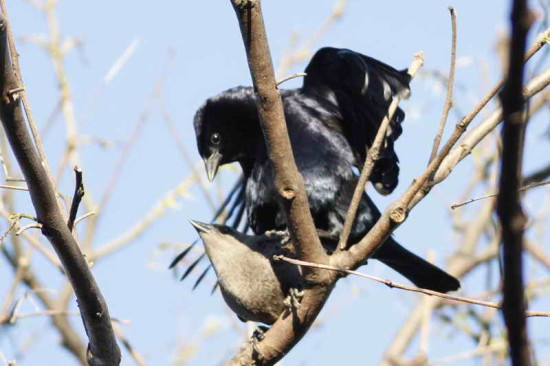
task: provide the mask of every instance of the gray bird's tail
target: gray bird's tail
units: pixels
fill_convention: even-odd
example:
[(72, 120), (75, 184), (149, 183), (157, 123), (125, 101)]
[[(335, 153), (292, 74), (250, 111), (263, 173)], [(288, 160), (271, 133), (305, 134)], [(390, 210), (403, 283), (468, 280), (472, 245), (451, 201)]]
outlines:
[(444, 293), (460, 289), (460, 283), (457, 279), (436, 266), (430, 263), (404, 248), (391, 237), (374, 253), (373, 258), (378, 260), (390, 267), (405, 277), (414, 284), (419, 287)]

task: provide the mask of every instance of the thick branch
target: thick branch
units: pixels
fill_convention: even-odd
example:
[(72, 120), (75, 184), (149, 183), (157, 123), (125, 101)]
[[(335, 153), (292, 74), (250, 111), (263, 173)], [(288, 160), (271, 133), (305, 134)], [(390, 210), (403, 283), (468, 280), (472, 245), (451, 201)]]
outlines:
[[(288, 229), (300, 259), (320, 263), (328, 263), (328, 258), (318, 238), (310, 212), (303, 180), (296, 167), (285, 122), (282, 103), (275, 78), (263, 19), (260, 0), (231, 0), (238, 19), (256, 94), (257, 106), (270, 160), (275, 169), (275, 186), (280, 196), (280, 200), (286, 216)], [(300, 308), (288, 316), (280, 318), (265, 335), (264, 339), (255, 346), (251, 344), (245, 346), (229, 363), (238, 365), (255, 364), (263, 364), (272, 365), (284, 356), (301, 338), (307, 331), (317, 316), (333, 288), (336, 276), (317, 268), (308, 268), (303, 271), (306, 286)]]
[(511, 358), (513, 366), (527, 366), (531, 364), (526, 320), (523, 316), (526, 306), (523, 281), (523, 234), (526, 218), (521, 206), (521, 200), (519, 191), (522, 177), (522, 166), (526, 121), (525, 108), (525, 101), (522, 91), (524, 75), (524, 66), (523, 59), (525, 51), (527, 34), (531, 21), (526, 0), (513, 0), (513, 5), (511, 19), (511, 44), (510, 48), (507, 78), (500, 96), (503, 112), (504, 122), (502, 132), (502, 155), (497, 212), (501, 223), (503, 254), (503, 314), (508, 334), (508, 341)]
[[(236, 12), (246, 50), (250, 70), (256, 94), (257, 106), (262, 128), (265, 138), (270, 160), (274, 166), (275, 174), (275, 185), (283, 203), (283, 207), (287, 217), (288, 229), (301, 259), (314, 258), (323, 262), (327, 262), (327, 257), (317, 235), (310, 212), (303, 180), (297, 169), (293, 156), (283, 111), (283, 107), (274, 74), (272, 62), (262, 15), (260, 0), (232, 0), (233, 5)], [(324, 272), (313, 269), (312, 273), (320, 273)], [(304, 274), (307, 280), (309, 270)]]
[(68, 227), (63, 215), (57, 203), (55, 191), (52, 183), (47, 174), (26, 127), (18, 94), (19, 83), (12, 70), (11, 61), (7, 46), (6, 31), (7, 20), (0, 14), (0, 70), (1, 74), (0, 85), (1, 96), (0, 105), (0, 116), (7, 137), (27, 183), (30, 195), (38, 220), (42, 226), (42, 232), (48, 239), (56, 251), (71, 282), (76, 295), (86, 331), (90, 340), (88, 356), (88, 360), (91, 365), (118, 365), (120, 361), (120, 353), (111, 324), (106, 304), (92, 275), (88, 265), (76, 241)]

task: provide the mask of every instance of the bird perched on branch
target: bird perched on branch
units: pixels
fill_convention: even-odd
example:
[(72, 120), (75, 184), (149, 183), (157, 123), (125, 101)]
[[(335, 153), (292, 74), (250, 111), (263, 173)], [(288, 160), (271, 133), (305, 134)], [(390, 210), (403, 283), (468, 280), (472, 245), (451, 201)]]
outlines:
[(254, 236), (242, 234), (227, 226), (213, 225), (190, 220), (204, 243), (205, 250), (215, 270), (222, 295), (226, 303), (237, 315), (243, 321), (261, 322), (270, 325), (287, 309), (292, 305), (291, 299), (293, 295), (300, 292), (303, 286), (301, 272), (298, 266), (286, 262), (273, 260), (274, 254), (281, 254), (290, 255), (284, 249), (278, 236)]
[[(323, 48), (316, 53), (305, 70), (307, 75), (301, 88), (281, 91), (286, 122), (295, 161), (303, 178), (313, 219), (325, 247), (330, 253), (332, 244), (338, 242), (358, 179), (352, 168), (362, 167), (367, 151), (371, 144), (394, 96), (408, 97), (410, 77), (406, 71), (399, 71), (377, 60), (346, 49)], [(274, 183), (274, 169), (268, 157), (257, 111), (254, 90), (249, 87), (236, 87), (223, 92), (207, 100), (197, 111), (194, 122), (199, 153), (203, 157), (209, 179), (213, 179), (220, 165), (237, 162), (241, 165), (244, 176), (244, 186), (234, 206), (241, 204), (246, 208), (249, 224), (254, 233), (261, 234), (269, 230), (285, 230), (286, 222)], [(455, 290), (460, 286), (458, 280), (402, 247), (390, 237), (374, 254), (373, 258), (378, 259), (403, 275), (417, 286), (443, 292)], [(384, 143), (370, 179), (377, 191), (383, 194), (391, 193), (397, 185), (399, 171), (398, 158), (393, 144), (400, 135), (404, 112), (398, 108), (387, 130)], [(357, 242), (371, 229), (381, 214), (367, 194), (363, 194), (349, 239), (349, 244)]]

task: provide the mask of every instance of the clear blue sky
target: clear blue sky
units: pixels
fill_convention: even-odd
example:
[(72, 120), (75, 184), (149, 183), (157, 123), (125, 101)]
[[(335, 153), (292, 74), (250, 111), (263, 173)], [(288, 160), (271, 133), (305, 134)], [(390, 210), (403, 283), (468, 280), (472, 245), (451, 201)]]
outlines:
[[(101, 195), (118, 156), (121, 143), (127, 139), (143, 111), (148, 109), (148, 120), (123, 169), (94, 244), (102, 245), (142, 218), (159, 198), (189, 174), (165, 123), (157, 103), (151, 100), (155, 84), (166, 67), (162, 88), (164, 101), (194, 161), (198, 159), (192, 126), (193, 113), (204, 99), (233, 86), (251, 84), (238, 25), (229, 1), (58, 1), (60, 24), (64, 36), (76, 36), (83, 40), (82, 49), (69, 52), (65, 63), (73, 96), (79, 128), (86, 137), (112, 140), (116, 145), (108, 150), (89, 143), (81, 148), (87, 190), (97, 199)], [(242, 341), (242, 324), (228, 311), (219, 294), (209, 295), (213, 277), (192, 293), (190, 282), (179, 283), (166, 269), (173, 252), (158, 250), (159, 243), (188, 243), (196, 237), (187, 219), (208, 220), (212, 214), (199, 190), (195, 187), (133, 244), (96, 264), (94, 272), (115, 318), (132, 320), (130, 325), (122, 325), (125, 334), (151, 365), (167, 365), (174, 360), (176, 343), (200, 347), (190, 361), (192, 365), (213, 365), (233, 354)], [(455, 6), (458, 18), (458, 51), (457, 88), (464, 87), (467, 95), (457, 90), (458, 106), (464, 112), (497, 80), (501, 71), (494, 50), (497, 33), (506, 30), (508, 1), (447, 2), (435, 1), (368, 1), (350, 0), (343, 18), (312, 46), (311, 52), (322, 46), (346, 47), (380, 59), (398, 68), (407, 68), (415, 51), (425, 51), (425, 69), (447, 71), (450, 51), (450, 22), (447, 5)], [(313, 330), (282, 363), (287, 365), (375, 364), (418, 297), (357, 278), (342, 280), (321, 316), (321, 326)], [(448, 212), (472, 171), (472, 164), (464, 164), (426, 199), (396, 233), (398, 240), (421, 255), (433, 248), (441, 265), (457, 245)], [(412, 98), (403, 105), (409, 114), (398, 147), (402, 166), (401, 185), (389, 198), (373, 197), (383, 210), (425, 166), (442, 108), (443, 95), (430, 81), (414, 81)], [(304, 41), (324, 22), (335, 2), (323, 0), (286, 1), (264, 1), (264, 14), (274, 61), (277, 66), (294, 32)], [(21, 365), (73, 365), (73, 360), (61, 347), (46, 318), (22, 320), (16, 328), (0, 330), (0, 350), (10, 359), (31, 335), (38, 336), (28, 352), (18, 360)], [(18, 45), (26, 87), (39, 125), (43, 126), (59, 101), (51, 61), (39, 46), (19, 41)], [(11, 22), (16, 36), (38, 35), (47, 31), (43, 15), (26, 1), (8, 1)], [(530, 124), (526, 172), (548, 163), (549, 141), (542, 137), (548, 117), (547, 113)], [(453, 327), (433, 325), (430, 354), (433, 359), (473, 348), (473, 343), (452, 335)], [(60, 117), (45, 138), (47, 153), (53, 165), (57, 167), (65, 135)], [(114, 62), (134, 40), (138, 48), (107, 88), (101, 89), (103, 78)], [(52, 268), (35, 254), (37, 269), (55, 290), (60, 282)], [(374, 261), (362, 271), (388, 278), (405, 281)], [(482, 288), (475, 275), (464, 282), (465, 293), (474, 294)], [(0, 259), (0, 293), (4, 294), (9, 283), (5, 264)], [(199, 334), (206, 324), (217, 324), (222, 328), (205, 340)], [(220, 175), (222, 189), (228, 188), (235, 174), (226, 168)], [(537, 319), (535, 338), (542, 339), (549, 320)], [(483, 60), (489, 66), (488, 84), (482, 81), (477, 60)], [(528, 197), (534, 208), (548, 187)], [(63, 192), (72, 193), (72, 176), (63, 181)], [(536, 303), (537, 309), (550, 310), (550, 301)], [(300, 63), (289, 72), (300, 72), (305, 65)], [(122, 365), (133, 365), (126, 353)], [(298, 86), (300, 80), (287, 83), (286, 87)], [(456, 122), (456, 114), (451, 113), (450, 123)], [(72, 320), (82, 330), (79, 318)], [(548, 361), (549, 351), (541, 352)]]

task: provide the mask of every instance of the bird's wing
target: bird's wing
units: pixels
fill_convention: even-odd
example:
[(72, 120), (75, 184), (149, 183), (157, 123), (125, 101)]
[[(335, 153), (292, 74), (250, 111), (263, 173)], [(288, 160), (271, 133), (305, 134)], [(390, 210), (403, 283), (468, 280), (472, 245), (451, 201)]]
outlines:
[[(314, 97), (339, 117), (336, 125), (329, 126), (342, 132), (350, 144), (357, 158), (357, 165), (361, 167), (366, 155), (366, 148), (371, 146), (382, 121), (394, 96), (406, 98), (410, 95), (409, 85), (410, 77), (406, 70), (399, 71), (375, 59), (347, 49), (327, 48), (319, 49), (305, 69), (307, 74), (301, 91)], [(390, 124), (380, 157), (371, 176), (371, 180), (379, 192), (385, 194), (391, 193), (397, 184), (399, 171), (398, 158), (394, 150), (394, 143), (402, 132), (401, 123), (404, 118), (404, 112), (398, 108)]]

